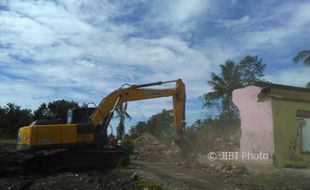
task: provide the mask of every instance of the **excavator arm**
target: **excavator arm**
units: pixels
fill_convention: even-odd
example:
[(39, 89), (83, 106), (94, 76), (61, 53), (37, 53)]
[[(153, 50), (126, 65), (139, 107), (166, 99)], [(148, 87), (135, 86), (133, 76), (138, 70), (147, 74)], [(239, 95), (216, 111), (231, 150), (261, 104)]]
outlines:
[[(158, 98), (171, 96), (173, 100), (174, 121), (175, 125), (175, 140), (182, 140), (182, 134), (184, 130), (185, 126), (185, 98), (186, 100), (185, 86), (182, 80), (180, 79), (173, 81), (159, 82), (146, 84), (136, 85), (132, 85), (126, 88), (121, 88), (113, 92), (104, 98), (90, 118), (90, 122), (96, 127), (107, 127), (112, 117), (116, 106), (120, 105), (126, 102), (142, 100)], [(175, 88), (161, 89), (156, 89), (144, 88), (147, 87), (164, 84), (165, 83), (170, 83), (172, 82), (176, 82)]]

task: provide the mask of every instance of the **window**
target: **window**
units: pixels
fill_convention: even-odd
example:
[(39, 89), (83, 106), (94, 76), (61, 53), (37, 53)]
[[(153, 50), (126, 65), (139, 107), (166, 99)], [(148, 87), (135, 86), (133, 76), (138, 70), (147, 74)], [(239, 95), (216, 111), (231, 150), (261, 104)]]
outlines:
[(299, 134), (298, 134), (300, 137), (300, 151), (304, 153), (310, 153), (310, 111), (300, 110), (298, 110), (297, 113), (297, 118)]

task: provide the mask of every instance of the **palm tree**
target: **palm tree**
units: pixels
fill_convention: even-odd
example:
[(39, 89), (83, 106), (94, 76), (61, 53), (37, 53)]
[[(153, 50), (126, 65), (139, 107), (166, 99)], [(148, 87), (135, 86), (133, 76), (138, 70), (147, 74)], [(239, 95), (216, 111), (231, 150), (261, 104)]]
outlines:
[[(297, 62), (301, 62), (301, 60), (304, 64), (305, 65), (310, 66), (310, 50), (306, 50), (299, 52), (293, 59), (293, 61), (297, 63)], [(306, 88), (309, 88), (310, 90), (310, 82), (308, 82), (306, 86)]]
[(293, 61), (297, 63), (298, 62), (302, 62), (306, 65), (309, 65), (310, 67), (310, 50), (306, 50), (299, 52), (293, 59)]
[(234, 109), (232, 102), (232, 91), (237, 88), (240, 88), (241, 86), (239, 67), (240, 66), (236, 65), (233, 61), (226, 61), (224, 65), (220, 65), (221, 69), (221, 71), (220, 75), (218, 75), (214, 73), (211, 74), (211, 80), (208, 81), (208, 83), (212, 88), (213, 91), (208, 93), (204, 94), (205, 104), (205, 106), (214, 106), (214, 103), (221, 101), (221, 103), (222, 111), (221, 109), (222, 114), (228, 113), (232, 113)]
[(125, 104), (119, 104), (116, 108), (115, 110), (117, 114), (117, 116), (119, 119), (119, 123), (117, 127), (117, 139), (122, 139), (124, 137), (125, 133), (125, 121), (127, 118), (131, 120), (131, 116), (127, 113), (127, 103), (123, 103)]

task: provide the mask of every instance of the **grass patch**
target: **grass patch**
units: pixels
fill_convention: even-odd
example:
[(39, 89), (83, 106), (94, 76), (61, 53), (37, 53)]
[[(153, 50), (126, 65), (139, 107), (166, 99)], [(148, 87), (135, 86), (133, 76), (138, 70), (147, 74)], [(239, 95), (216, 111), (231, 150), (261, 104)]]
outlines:
[(1, 139), (0, 137), (0, 144), (16, 144), (17, 142), (17, 140), (15, 139)]
[(164, 190), (162, 185), (155, 184), (155, 183), (147, 179), (140, 179), (138, 182), (138, 186), (144, 188), (142, 189), (153, 190)]

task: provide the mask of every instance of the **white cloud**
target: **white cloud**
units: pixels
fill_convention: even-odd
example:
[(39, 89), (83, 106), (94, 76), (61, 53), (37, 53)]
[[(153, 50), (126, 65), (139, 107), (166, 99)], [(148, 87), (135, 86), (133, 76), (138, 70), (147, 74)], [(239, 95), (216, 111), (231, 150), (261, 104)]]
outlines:
[[(8, 85), (13, 93), (9, 96), (4, 92), (5, 96), (0, 95), (3, 102), (11, 101), (35, 109), (39, 103), (61, 98), (73, 99), (79, 101), (87, 102), (94, 101), (98, 103), (102, 98), (125, 82), (130, 83), (140, 83), (181, 78), (192, 85), (187, 85), (188, 97), (196, 99), (205, 91), (200, 86), (200, 80), (204, 82), (209, 66), (208, 60), (204, 54), (188, 46), (187, 42), (176, 35), (165, 36), (157, 38), (132, 37), (127, 39), (124, 37), (141, 29), (122, 23), (114, 23), (109, 19), (123, 14), (115, 4), (98, 1), (92, 1), (88, 4), (66, 1), (64, 4), (44, 1), (28, 2), (10, 1), (9, 5), (10, 11), (1, 13), (1, 20), (3, 24), (0, 29), (1, 34), (6, 34), (2, 39), (1, 43), (10, 44), (10, 48), (5, 48), (1, 51), (0, 62), (5, 64), (2, 72), (8, 75), (23, 78), (22, 84), (5, 81), (2, 82), (2, 88)], [(169, 16), (180, 24), (191, 21), (198, 16), (202, 6), (194, 7), (202, 2), (197, 2), (188, 7), (185, 2), (180, 3), (176, 11)], [(160, 101), (156, 104), (146, 103), (140, 103), (148, 116), (168, 106), (166, 102)], [(15, 55), (22, 59), (29, 59), (27, 64), (11, 55)], [(26, 101), (18, 101), (20, 94), (24, 94)], [(163, 15), (158, 13), (159, 17)], [(74, 89), (81, 89), (80, 91)]]
[(239, 56), (241, 55), (243, 56), (244, 55), (239, 46), (238, 48), (238, 44), (231, 44), (231, 43), (221, 39), (222, 38), (209, 38), (205, 40), (204, 40), (203, 44), (200, 46), (200, 50), (205, 52), (213, 67), (212, 72), (214, 72), (214, 69), (218, 69), (217, 65), (223, 64), (226, 60), (230, 59), (234, 59)]
[(171, 31), (179, 33), (182, 32), (188, 32), (194, 30), (197, 23), (200, 20), (201, 16), (205, 16), (207, 10), (209, 11), (212, 5), (213, 0), (190, 0), (192, 1), (184, 0), (169, 0), (165, 1), (155, 1), (155, 2), (147, 20), (149, 24), (157, 25), (162, 24), (166, 25)]
[(255, 49), (279, 47), (286, 47), (289, 41), (295, 37), (309, 31), (310, 27), (310, 12), (309, 14), (310, 2), (305, 2), (293, 3), (289, 2), (279, 6), (275, 7), (270, 12), (266, 12), (259, 14), (263, 18), (257, 17), (252, 23), (251, 28), (241, 33), (241, 43), (246, 45), (247, 48), (252, 50)]
[(310, 82), (310, 68), (308, 67), (299, 67), (295, 68), (279, 71), (275, 73), (267, 75), (266, 78), (266, 80), (272, 82), (272, 83), (288, 85), (302, 87), (306, 87), (307, 83)]
[(240, 27), (246, 24), (250, 21), (250, 16), (248, 15), (246, 15), (238, 19), (232, 20), (226, 20), (220, 19), (216, 21), (219, 26), (221, 27), (225, 27), (229, 29), (232, 28), (236, 27)]
[(2, 43), (9, 43), (13, 41), (17, 41), (18, 40), (21, 44), (30, 46), (42, 45), (46, 45), (52, 43), (55, 39), (55, 35), (53, 31), (46, 27), (41, 25), (33, 20), (15, 13), (2, 13), (0, 19), (1, 26), (0, 30), (6, 33), (6, 35), (2, 37)]
[(295, 31), (294, 29), (289, 28), (283, 29), (285, 28), (272, 28), (261, 31), (251, 31), (246, 33), (243, 40), (246, 44), (247, 49), (258, 49), (266, 47), (272, 47), (283, 44), (286, 44), (286, 38), (288, 38), (288, 36), (293, 34), (297, 35), (299, 31)]
[(165, 13), (164, 13), (163, 17), (167, 17), (165, 21), (171, 23), (176, 22), (178, 23), (187, 22), (193, 19), (198, 17), (204, 9), (207, 3), (207, 1), (197, 0), (193, 0), (189, 1), (185, 0), (179, 0), (175, 1), (168, 1), (168, 6), (166, 3), (161, 5), (167, 8)]
[[(284, 6), (277, 8), (272, 12), (264, 13), (265, 17), (259, 18), (255, 15), (248, 14), (236, 20), (219, 17), (217, 25), (223, 26), (223, 30), (230, 30), (234, 32), (233, 40), (226, 36), (217, 35), (198, 38), (197, 44), (191, 44), (190, 37), (198, 32), (209, 34), (208, 26), (201, 28), (205, 20), (211, 21), (215, 9), (218, 15), (222, 15), (220, 7), (214, 0), (206, 1), (199, 0), (189, 1), (133, 1), (137, 7), (127, 6), (120, 2), (93, 0), (87, 2), (70, 0), (60, 1), (7, 1), (8, 10), (0, 11), (0, 64), (1, 68), (0, 75), (5, 76), (1, 80), (0, 89), (5, 90), (0, 95), (1, 104), (12, 101), (22, 105), (34, 108), (43, 101), (49, 101), (58, 98), (64, 98), (87, 102), (94, 101), (98, 103), (103, 97), (124, 83), (141, 83), (182, 78), (187, 85), (187, 96), (190, 102), (210, 90), (206, 83), (210, 72), (215, 72), (226, 59), (235, 59), (254, 49), (260, 50), (264, 47), (278, 47), (293, 36), (301, 32), (309, 31), (309, 23), (308, 4), (302, 3), (292, 7)], [(138, 103), (148, 116), (170, 106), (165, 100), (160, 100), (156, 103)], [(265, 22), (283, 19), (283, 15), (289, 15), (288, 21), (277, 25), (265, 26)], [(189, 113), (193, 115), (200, 110), (191, 106)], [(145, 12), (139, 9), (140, 4), (147, 4)], [(136, 16), (142, 13), (139, 19), (131, 21), (131, 15)], [(24, 102), (19, 100), (22, 93)], [(284, 74), (277, 78), (285, 78)], [(201, 31), (197, 31), (200, 26)]]
[(36, 83), (31, 83), (28, 81), (17, 79), (13, 80), (5, 77), (0, 77), (0, 89), (1, 93), (0, 104), (2, 106), (8, 103), (15, 103), (16, 105), (20, 105), (24, 107), (25, 108), (33, 108), (34, 106), (35, 105), (39, 105), (38, 100), (41, 101), (46, 99), (51, 93), (51, 89)]
[(128, 105), (128, 113), (133, 116), (137, 118), (137, 117), (144, 118), (146, 120), (151, 116), (157, 113), (159, 113), (164, 109), (172, 109), (172, 98), (170, 97), (166, 97), (168, 98), (161, 98), (149, 100), (144, 100), (137, 102), (129, 102)]

